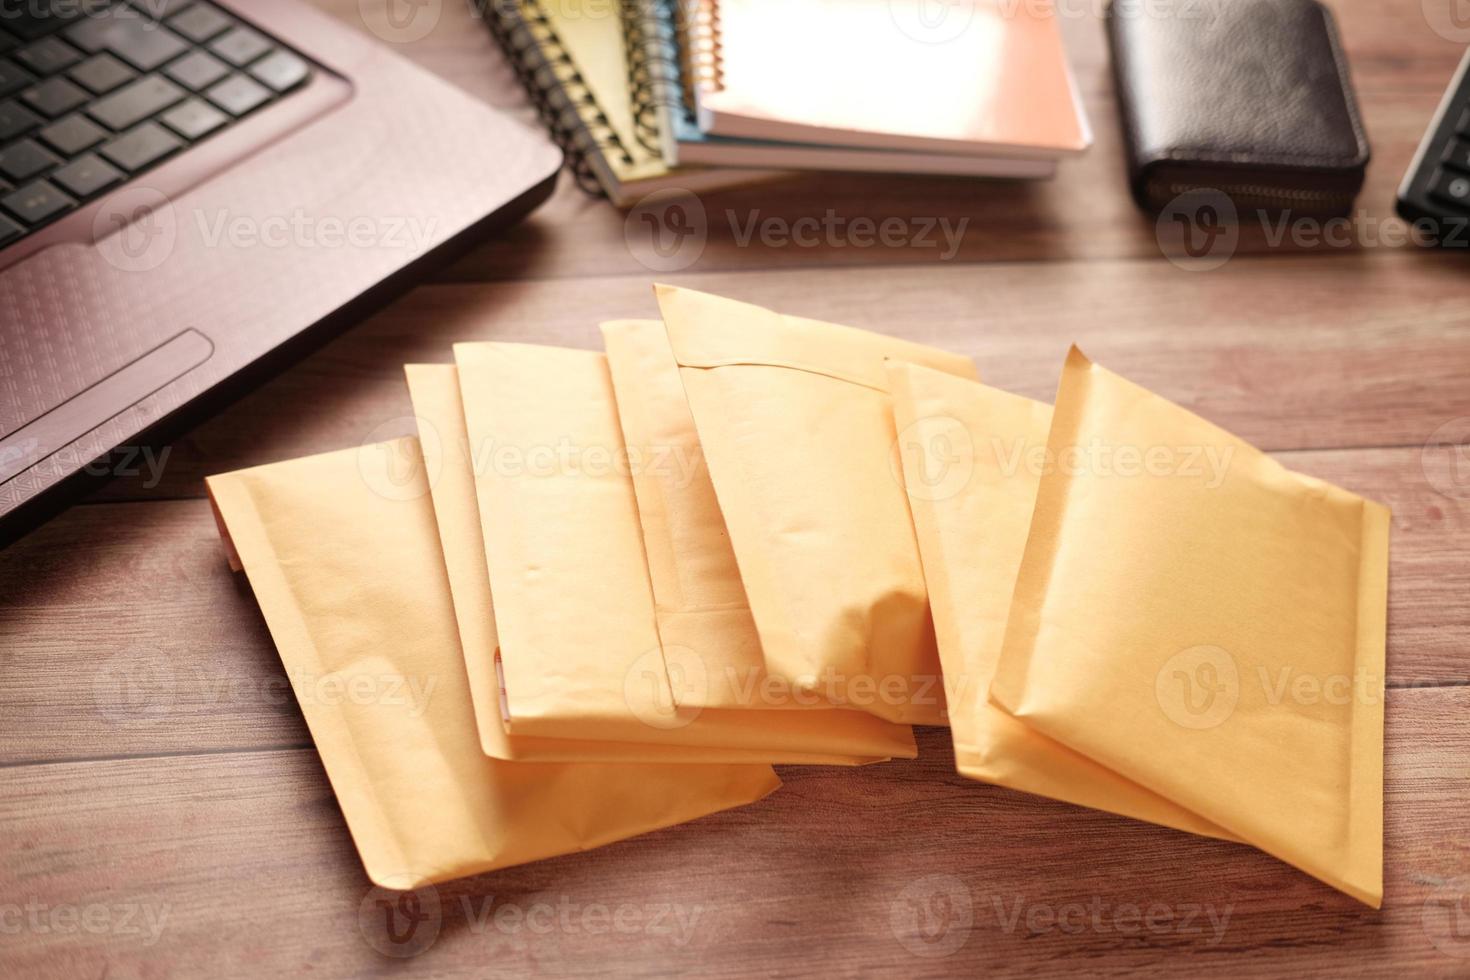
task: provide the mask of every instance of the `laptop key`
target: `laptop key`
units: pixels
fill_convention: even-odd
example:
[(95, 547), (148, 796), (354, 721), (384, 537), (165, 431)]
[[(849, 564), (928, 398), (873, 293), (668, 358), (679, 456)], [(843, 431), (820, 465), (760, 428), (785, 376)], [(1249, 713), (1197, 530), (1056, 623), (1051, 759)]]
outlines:
[(41, 125), (45, 121), (17, 101), (0, 102), (0, 141), (6, 141), (24, 134)]
[(130, 10), (122, 9), (117, 13), (78, 24), (64, 32), (67, 39), (92, 54), (103, 51), (110, 52), (141, 71), (151, 71), (188, 50), (188, 44), (166, 28)]
[(127, 171), (136, 172), (182, 148), (184, 143), (155, 123), (146, 122), (102, 147), (101, 154), (113, 163)]
[(23, 222), (32, 225), (40, 224), (75, 205), (75, 201), (44, 180), (38, 180), (0, 198), (0, 205)]
[(254, 63), (248, 70), (251, 75), (277, 92), (283, 93), (298, 85), (309, 73), (308, 65), (304, 60), (285, 50), (276, 51)]
[(7, 218), (0, 216), (0, 248), (21, 236), (23, 229), (19, 225)]
[(14, 58), (29, 69), (39, 75), (52, 75), (65, 69), (81, 60), (82, 55), (69, 45), (54, 37), (47, 37), (35, 42), (15, 53)]
[(201, 91), (229, 74), (230, 70), (226, 64), (204, 51), (195, 51), (172, 63), (164, 69), (164, 73), (180, 84), (196, 92)]
[(111, 91), (120, 85), (136, 77), (136, 73), (112, 55), (104, 52), (96, 55), (68, 71), (68, 76), (93, 92), (100, 95)]
[(150, 74), (95, 102), (87, 111), (93, 118), (116, 131), (121, 131), (175, 103), (186, 96), (186, 92), (165, 78)]
[(42, 129), (38, 135), (46, 143), (66, 157), (72, 157), (104, 140), (109, 134), (106, 130), (79, 114), (72, 114)]
[(4, 53), (13, 49), (19, 44), (19, 40), (13, 35), (0, 28), (0, 53)]
[(22, 98), (30, 107), (51, 118), (56, 118), (70, 112), (89, 101), (90, 97), (84, 90), (64, 77), (52, 77), (23, 93)]
[(191, 141), (199, 140), (228, 122), (230, 118), (214, 107), (196, 98), (191, 98), (160, 115), (161, 121), (180, 135)]
[(272, 49), (272, 44), (267, 38), (252, 29), (242, 26), (238, 26), (211, 42), (208, 46), (212, 52), (237, 67), (243, 67)]
[(205, 94), (210, 101), (231, 114), (238, 117), (246, 114), (268, 100), (272, 94), (268, 89), (244, 75), (236, 74), (207, 90)]
[(7, 58), (0, 57), (0, 97), (10, 95), (21, 90), (34, 82), (35, 77)]
[(174, 30), (185, 37), (197, 43), (203, 43), (216, 36), (231, 26), (234, 22), (215, 7), (205, 3), (197, 3), (168, 20), (168, 25)]
[(37, 175), (61, 163), (59, 159), (31, 139), (24, 139), (0, 150), (0, 172), (15, 181), (22, 181)]
[(89, 153), (80, 157), (53, 173), (50, 179), (79, 198), (87, 198), (123, 181), (126, 177), (122, 172), (94, 154)]

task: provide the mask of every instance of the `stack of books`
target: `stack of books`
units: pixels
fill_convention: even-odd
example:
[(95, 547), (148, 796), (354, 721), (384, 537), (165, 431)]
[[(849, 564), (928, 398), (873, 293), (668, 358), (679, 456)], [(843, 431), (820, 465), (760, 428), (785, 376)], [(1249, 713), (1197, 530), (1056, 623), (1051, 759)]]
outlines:
[(937, 6), (927, 0), (500, 0), (484, 16), (583, 186), (623, 206), (657, 190), (675, 187), (695, 192), (769, 177), (788, 170), (830, 170), (1036, 179), (1053, 176), (1059, 158), (1082, 152), (1092, 141), (1050, 3), (1009, 0), (962, 0)]

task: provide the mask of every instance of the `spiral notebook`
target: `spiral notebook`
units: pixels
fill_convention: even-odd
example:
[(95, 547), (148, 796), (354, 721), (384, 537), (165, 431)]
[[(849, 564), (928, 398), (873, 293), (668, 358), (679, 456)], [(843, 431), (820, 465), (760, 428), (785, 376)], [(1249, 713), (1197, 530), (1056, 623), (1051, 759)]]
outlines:
[(685, 0), (630, 0), (623, 5), (634, 109), (641, 139), (671, 164), (845, 171), (1044, 179), (1055, 174), (1055, 159), (925, 152), (720, 136), (703, 132), (698, 123), (695, 78), (713, 76), (712, 42), (698, 43), (698, 38), (714, 38), (713, 6)]
[(670, 186), (696, 192), (770, 177), (770, 172), (670, 166), (658, 146), (648, 138), (645, 123), (643, 140), (634, 107), (632, 77), (621, 17), (612, 12), (605, 0), (502, 0), (485, 8), (485, 16), (490, 28), (537, 107), (544, 125), (562, 148), (579, 183), (590, 191), (604, 193), (618, 206), (630, 205), (642, 196)]
[(1054, 159), (1083, 151), (1092, 140), (1065, 54), (1057, 18), (1049, 3), (1018, 3), (1007, 0), (959, 0), (937, 5), (931, 0), (688, 0), (687, 50), (699, 130), (706, 136), (960, 155)]

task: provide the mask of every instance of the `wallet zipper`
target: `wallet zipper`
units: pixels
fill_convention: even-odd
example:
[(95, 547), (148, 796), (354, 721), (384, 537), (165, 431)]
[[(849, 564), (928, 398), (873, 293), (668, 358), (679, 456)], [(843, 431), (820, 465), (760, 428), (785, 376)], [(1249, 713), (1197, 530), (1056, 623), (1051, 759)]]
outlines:
[(1169, 198), (1193, 191), (1212, 191), (1223, 194), (1235, 201), (1250, 201), (1273, 207), (1288, 207), (1294, 204), (1311, 204), (1336, 208), (1349, 206), (1356, 195), (1304, 189), (1290, 189), (1274, 188), (1259, 184), (1170, 182), (1167, 186)]

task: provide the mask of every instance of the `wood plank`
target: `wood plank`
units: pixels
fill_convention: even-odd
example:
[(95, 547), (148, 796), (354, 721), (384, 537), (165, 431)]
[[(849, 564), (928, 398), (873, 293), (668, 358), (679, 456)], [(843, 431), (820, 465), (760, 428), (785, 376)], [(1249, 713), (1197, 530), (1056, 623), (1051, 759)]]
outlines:
[[(709, 236), (693, 270), (892, 264), (934, 265), (950, 250), (910, 243), (925, 222), (968, 219), (951, 261), (1156, 257), (1160, 254), (1153, 218), (1140, 214), (1128, 198), (1118, 120), (1104, 36), (1095, 0), (1064, 0), (1062, 26), (1097, 142), (1082, 158), (1065, 162), (1055, 181), (1034, 183), (884, 175), (807, 174), (774, 184), (700, 194)], [(1464, 48), (1429, 27), (1425, 11), (1448, 16), (1451, 0), (1393, 0), (1384, 4), (1334, 4), (1374, 152), (1350, 250), (1386, 251), (1370, 242), (1404, 227), (1393, 214), (1394, 192)], [(648, 227), (636, 221), (630, 229), (622, 212), (585, 195), (565, 180), (557, 194), (530, 222), (477, 249), (441, 277), (441, 282), (644, 273), (636, 255), (647, 246)], [(535, 124), (534, 114), (487, 32), (471, 15), (473, 5), (445, 4), (430, 36), (395, 48), (480, 98)], [(801, 247), (758, 236), (743, 246), (743, 230), (753, 222), (824, 221), (829, 212), (837, 222), (898, 220), (906, 224), (905, 244), (887, 246), (843, 233), (843, 247)], [(1343, 248), (1302, 238), (1272, 245), (1274, 230), (1253, 219), (1247, 222), (1237, 247), (1241, 253), (1279, 251), (1336, 254)], [(333, 0), (323, 5), (354, 26), (380, 22), (372, 4)], [(588, 9), (615, 11), (614, 4), (591, 4)]]
[[(82, 505), (0, 554), (0, 763), (306, 745), (308, 736), (247, 584), (226, 567), (208, 505), (203, 501)], [(1424, 480), (1418, 449), (1282, 453), (1283, 463), (1387, 503), (1394, 513), (1391, 555), (1388, 673), (1391, 685), (1470, 684), (1464, 650), (1470, 639), (1470, 610), (1462, 600), (1470, 591), (1470, 496), (1445, 497)], [(57, 738), (56, 719), (66, 718), (66, 738)]]
[[(1185, 273), (1165, 263), (1111, 262), (1004, 264), (975, 267), (842, 269), (658, 277), (794, 313), (892, 333), (973, 355), (989, 383), (1049, 401), (1068, 345), (1076, 343), (1102, 363), (1267, 449), (1422, 445), (1444, 422), (1470, 415), (1470, 325), (1463, 314), (1470, 287), (1459, 255), (1401, 255), (1379, 262), (1361, 254), (1327, 261), (1309, 257), (1236, 260), (1209, 273)], [(159, 476), (144, 456), (134, 460), (134, 473), (108, 486), (98, 500), (199, 496), (205, 474), (348, 446), (408, 431), (409, 404), (400, 368), (407, 361), (447, 362), (455, 341), (497, 339), (600, 348), (596, 322), (621, 316), (657, 316), (648, 276), (589, 280), (422, 287), (174, 443)]]
[[(1393, 691), (1388, 704), (1385, 908), (1375, 912), (1250, 848), (1197, 838), (964, 780), (955, 775), (943, 731), (925, 730), (919, 760), (850, 771), (787, 767), (785, 788), (760, 804), (594, 851), (438, 887), (439, 933), (412, 965), (436, 976), (866, 975), (1020, 975), (1277, 976), (1357, 973), (1369, 962), (1378, 975), (1464, 976), (1470, 940), (1449, 931), (1449, 901), (1470, 898), (1470, 853), (1463, 847), (1463, 801), (1470, 792), (1470, 689)], [(45, 933), (27, 925), (0, 945), (0, 973), (148, 977), (160, 962), (176, 974), (361, 976), (394, 967), (364, 936), (383, 937), (377, 918), (358, 919), (370, 891), (322, 772), (311, 750), (23, 767), (0, 782), (0, 907), (31, 904)], [(51, 930), (55, 909), (75, 909), (113, 927), (101, 935)], [(929, 911), (927, 940), (915, 928), (915, 907)], [(126, 913), (134, 935), (117, 926)]]

